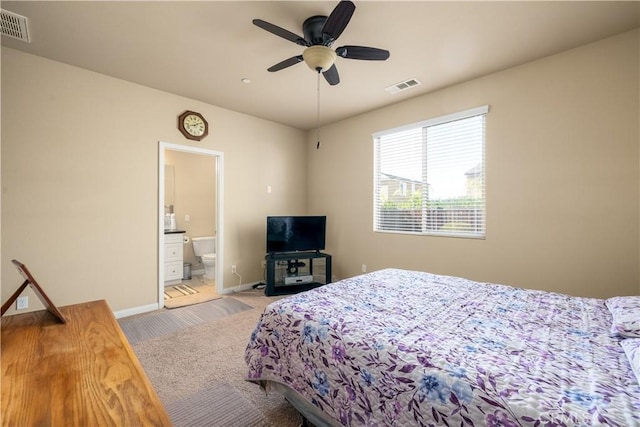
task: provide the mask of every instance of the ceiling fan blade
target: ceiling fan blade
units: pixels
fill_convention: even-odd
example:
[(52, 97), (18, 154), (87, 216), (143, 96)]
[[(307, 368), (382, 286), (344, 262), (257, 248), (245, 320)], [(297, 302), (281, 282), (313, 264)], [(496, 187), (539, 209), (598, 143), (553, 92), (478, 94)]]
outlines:
[(334, 63), (328, 70), (323, 73), (324, 76), (327, 82), (331, 85), (336, 85), (340, 83), (340, 80), (338, 72), (336, 67)]
[(349, 59), (368, 60), (385, 60), (389, 58), (390, 54), (387, 50), (369, 47), (359, 46), (343, 46), (336, 49), (336, 54), (341, 57)]
[(268, 69), (269, 72), (273, 72), (278, 71), (296, 64), (303, 61), (303, 57), (302, 55), (298, 55), (287, 59), (279, 63), (274, 65), (269, 68)]
[(302, 46), (308, 46), (308, 43), (300, 36), (280, 27), (260, 19), (253, 19), (253, 24), (277, 36), (278, 36)]
[(322, 32), (330, 37), (326, 44), (329, 45), (340, 36), (348, 24), (355, 10), (355, 5), (350, 1), (341, 1), (334, 9), (326, 20), (324, 24)]

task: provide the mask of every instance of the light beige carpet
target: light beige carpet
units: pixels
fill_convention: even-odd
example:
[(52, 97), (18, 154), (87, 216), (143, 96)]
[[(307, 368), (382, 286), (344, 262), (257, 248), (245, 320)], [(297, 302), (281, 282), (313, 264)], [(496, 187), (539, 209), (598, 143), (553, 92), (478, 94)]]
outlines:
[(118, 322), (128, 340), (132, 344), (172, 334), (202, 323), (211, 322), (245, 310), (251, 310), (253, 307), (231, 297), (226, 297), (198, 304), (194, 304), (170, 310), (164, 309), (119, 319)]
[(237, 427), (269, 427), (269, 424), (255, 405), (244, 397), (232, 386), (226, 383), (213, 382), (207, 389), (197, 391), (183, 399), (172, 402), (166, 405), (166, 409), (175, 427), (193, 427), (214, 426)]
[(234, 422), (222, 417), (222, 413), (228, 415), (248, 407), (245, 402), (250, 402), (262, 415), (260, 423), (274, 427), (300, 427), (302, 419), (295, 409), (280, 394), (273, 392), (266, 394), (255, 384), (244, 381), (248, 370), (244, 361), (244, 353), (251, 334), (266, 306), (271, 302), (282, 297), (266, 297), (263, 290), (258, 291), (247, 291), (231, 294), (232, 298), (252, 307), (216, 320), (203, 323), (163, 336), (145, 340), (132, 345), (144, 369), (165, 406), (173, 410), (175, 402), (186, 402), (200, 391), (205, 391), (222, 383), (233, 388), (243, 399), (231, 400), (219, 409), (221, 415), (220, 422), (214, 416), (200, 421), (199, 427), (213, 426), (218, 427), (235, 427)]
[(176, 308), (196, 304), (221, 298), (221, 297), (216, 291), (216, 286), (206, 283), (193, 283), (190, 281), (184, 281), (182, 284), (165, 287), (164, 294), (164, 303), (166, 308)]

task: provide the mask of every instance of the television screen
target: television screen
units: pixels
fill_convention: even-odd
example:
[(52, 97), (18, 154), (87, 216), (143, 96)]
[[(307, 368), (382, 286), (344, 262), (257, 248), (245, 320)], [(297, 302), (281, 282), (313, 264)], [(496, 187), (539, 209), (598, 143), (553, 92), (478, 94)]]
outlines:
[(267, 219), (266, 241), (267, 253), (284, 252), (311, 251), (325, 250), (326, 221), (326, 216), (269, 216)]

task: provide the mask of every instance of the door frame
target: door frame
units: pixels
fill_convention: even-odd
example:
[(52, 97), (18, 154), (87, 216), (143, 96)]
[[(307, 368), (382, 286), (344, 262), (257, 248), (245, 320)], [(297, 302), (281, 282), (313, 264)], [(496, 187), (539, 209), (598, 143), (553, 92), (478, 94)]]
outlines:
[(216, 282), (216, 290), (219, 295), (224, 288), (223, 283), (223, 247), (224, 249), (223, 204), (224, 196), (223, 191), (224, 187), (223, 183), (224, 171), (224, 152), (159, 141), (158, 170), (158, 307), (163, 309), (164, 305), (164, 214), (165, 188), (165, 150), (170, 150), (214, 157), (217, 163), (216, 174), (216, 217), (215, 221), (216, 233), (216, 266), (215, 270)]

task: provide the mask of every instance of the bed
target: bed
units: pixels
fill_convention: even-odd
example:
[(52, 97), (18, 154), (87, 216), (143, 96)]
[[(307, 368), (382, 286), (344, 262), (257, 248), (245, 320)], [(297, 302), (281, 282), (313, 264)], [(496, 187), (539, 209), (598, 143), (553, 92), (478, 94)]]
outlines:
[[(640, 426), (640, 369), (632, 363), (640, 357), (640, 310), (639, 297), (606, 300), (576, 297), (406, 270), (386, 269), (341, 281), (273, 302), (266, 308), (250, 338), (245, 354), (248, 369), (247, 380), (282, 392), (303, 415), (317, 426), (433, 426), (590, 426), (595, 425)], [(628, 350), (620, 344), (634, 343)]]

